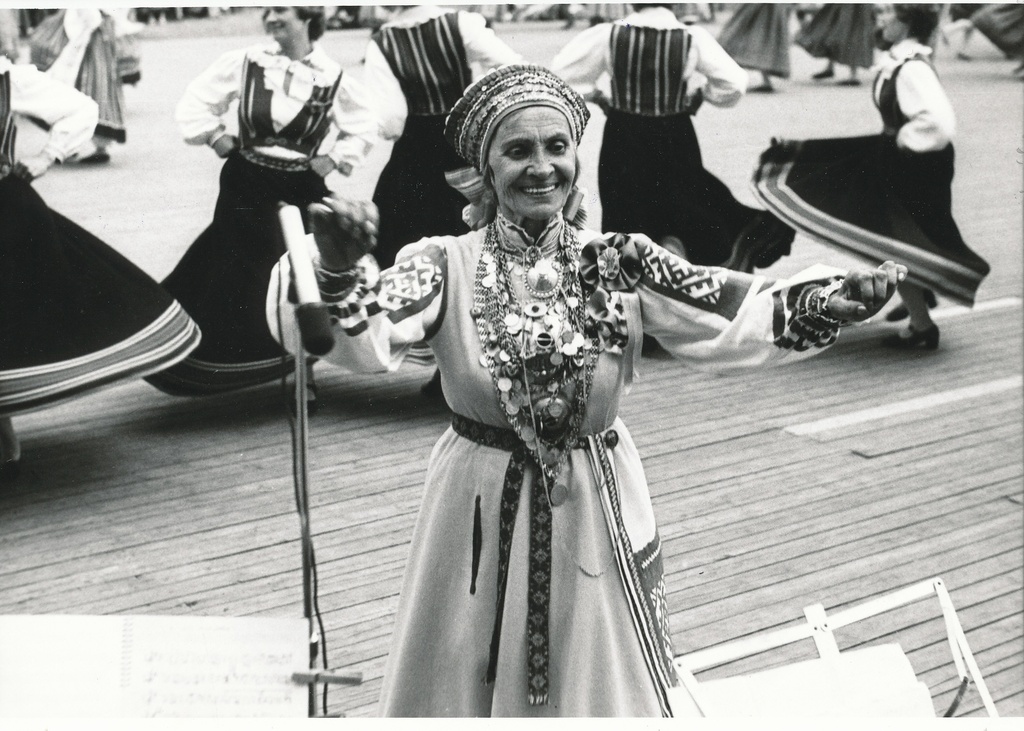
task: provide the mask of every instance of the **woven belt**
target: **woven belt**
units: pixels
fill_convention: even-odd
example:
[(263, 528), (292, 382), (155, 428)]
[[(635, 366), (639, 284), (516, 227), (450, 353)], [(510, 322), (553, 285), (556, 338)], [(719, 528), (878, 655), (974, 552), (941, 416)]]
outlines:
[[(456, 433), (478, 444), (511, 452), (504, 478), (500, 510), (496, 613), (490, 648), (488, 667), (483, 682), (488, 685), (495, 681), (513, 532), (526, 466), (534, 462), (534, 477), (530, 486), (530, 531), (528, 551), (527, 674), (529, 701), (531, 705), (545, 705), (548, 699), (549, 623), (552, 524), (551, 505), (540, 480), (541, 471), (525, 446), (513, 430), (495, 427), (455, 414), (451, 425)], [(572, 447), (579, 448), (587, 447), (587, 438), (582, 435)]]
[(302, 159), (288, 160), (276, 158), (258, 152), (249, 148), (241, 148), (239, 152), (243, 158), (252, 163), (263, 167), (288, 172), (297, 172), (309, 170), (310, 168), (308, 159)]

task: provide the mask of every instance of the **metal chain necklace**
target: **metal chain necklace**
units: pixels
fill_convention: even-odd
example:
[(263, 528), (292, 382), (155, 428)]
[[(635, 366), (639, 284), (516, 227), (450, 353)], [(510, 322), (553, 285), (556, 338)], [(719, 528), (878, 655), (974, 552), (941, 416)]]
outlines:
[(568, 486), (560, 477), (570, 450), (578, 438), (599, 350), (595, 341), (585, 335), (585, 310), (577, 262), (581, 245), (571, 225), (563, 225), (556, 253), (544, 258), (537, 247), (528, 247), (522, 258), (524, 290), (535, 299), (522, 303), (509, 277), (517, 265), (500, 244), (497, 223), (489, 224), (475, 278), (473, 314), (483, 350), (480, 363), (489, 369), (497, 396), (509, 423), (539, 465), (550, 504), (559, 505), (568, 497)]

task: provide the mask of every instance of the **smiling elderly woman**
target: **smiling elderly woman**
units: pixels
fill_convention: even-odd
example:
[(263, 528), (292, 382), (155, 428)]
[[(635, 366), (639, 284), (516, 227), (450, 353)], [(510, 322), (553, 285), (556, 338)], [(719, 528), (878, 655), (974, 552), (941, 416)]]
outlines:
[[(498, 69), (471, 86), (450, 114), (445, 136), (480, 175), (479, 200), (469, 217), (483, 227), (464, 236), (427, 238), (404, 249), (394, 267), (380, 273), (368, 252), (374, 225), (371, 205), (333, 200), (310, 211), (320, 256), (316, 267), (323, 297), (333, 306), (338, 342), (326, 359), (353, 371), (393, 370), (411, 344), (426, 339), (435, 353), (454, 420), (431, 454), (422, 507), (414, 533), (381, 698), (384, 715), (466, 716), (669, 715), (668, 688), (676, 682), (659, 536), (638, 451), (617, 412), (639, 361), (642, 332), (650, 332), (679, 358), (732, 368), (808, 356), (834, 343), (842, 322), (867, 318), (886, 302), (906, 270), (893, 264), (840, 277), (825, 270), (784, 281), (689, 265), (642, 236), (602, 235), (578, 226), (574, 187), (579, 171), (577, 148), (589, 115), (581, 97), (547, 69), (519, 64)], [(278, 307), (291, 307), (272, 285), (269, 320), (276, 323)], [(290, 325), (282, 340), (294, 349), (297, 335)]]

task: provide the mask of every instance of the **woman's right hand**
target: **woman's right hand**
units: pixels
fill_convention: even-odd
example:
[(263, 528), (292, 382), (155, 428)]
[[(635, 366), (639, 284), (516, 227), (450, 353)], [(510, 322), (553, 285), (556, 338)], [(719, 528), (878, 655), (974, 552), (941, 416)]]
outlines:
[(326, 196), (322, 202), (310, 204), (308, 210), (312, 232), (321, 257), (320, 265), (328, 271), (341, 272), (351, 270), (359, 259), (374, 248), (376, 244), (379, 217), (376, 205), (370, 201), (354, 201)]
[(212, 148), (220, 158), (225, 158), (232, 152), (239, 147), (239, 141), (236, 136), (225, 134), (215, 140), (212, 145)]

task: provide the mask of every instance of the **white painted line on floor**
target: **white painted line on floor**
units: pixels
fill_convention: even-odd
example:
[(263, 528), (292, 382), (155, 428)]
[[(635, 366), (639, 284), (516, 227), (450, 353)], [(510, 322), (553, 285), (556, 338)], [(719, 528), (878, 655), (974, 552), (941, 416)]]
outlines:
[(793, 425), (784, 428), (785, 432), (796, 435), (808, 435), (910, 412), (968, 399), (976, 398), (1014, 389), (1021, 389), (1024, 384), (1024, 376), (1017, 375), (971, 386), (960, 388), (853, 412), (811, 422)]
[(931, 312), (932, 319), (937, 320), (960, 316), (973, 313), (1018, 307), (1021, 307), (1022, 302), (1021, 298), (1013, 297), (1006, 297), (976, 303), (973, 308), (956, 305), (945, 306), (937, 309)]

